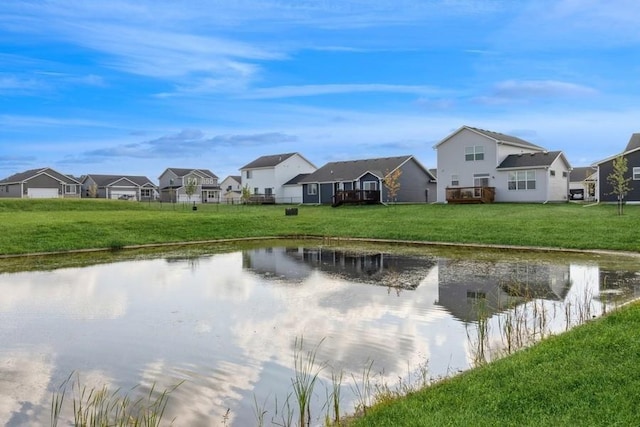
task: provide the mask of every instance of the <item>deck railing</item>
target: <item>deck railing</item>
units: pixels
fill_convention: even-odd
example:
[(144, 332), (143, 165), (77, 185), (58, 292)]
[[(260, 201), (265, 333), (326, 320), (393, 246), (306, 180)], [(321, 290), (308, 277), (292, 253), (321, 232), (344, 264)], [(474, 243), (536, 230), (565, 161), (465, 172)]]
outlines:
[(345, 203), (376, 203), (380, 202), (380, 190), (340, 190), (333, 196), (332, 203), (333, 206), (338, 206)]
[(493, 203), (495, 199), (495, 187), (473, 186), (475, 187), (455, 187), (446, 189), (446, 199), (448, 203)]

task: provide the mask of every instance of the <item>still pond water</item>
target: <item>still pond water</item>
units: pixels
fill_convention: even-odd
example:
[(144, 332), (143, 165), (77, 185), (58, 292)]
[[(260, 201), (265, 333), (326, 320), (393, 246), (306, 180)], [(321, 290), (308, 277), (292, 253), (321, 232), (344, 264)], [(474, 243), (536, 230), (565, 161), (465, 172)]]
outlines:
[(638, 261), (580, 255), (553, 255), (373, 246), (340, 247), (312, 242), (279, 243), (270, 246), (230, 250), (202, 249), (116, 259), (97, 264), (0, 273), (0, 425), (17, 426), (49, 425), (52, 393), (74, 372), (85, 386), (128, 392), (133, 396), (148, 394), (152, 386), (161, 391), (182, 383), (171, 394), (163, 419), (179, 426), (257, 426), (257, 412), (264, 412), (264, 424), (282, 423), (283, 405), (289, 395), (292, 409), (297, 404), (293, 395), (294, 355), (315, 351), (316, 362), (323, 365), (312, 399), (313, 421), (320, 424), (328, 410), (325, 405), (332, 390), (331, 376), (342, 372), (341, 412), (352, 413), (356, 405), (370, 402), (360, 391), (383, 385), (391, 388), (423, 381), (425, 369), (429, 380), (457, 373), (544, 335), (558, 333), (640, 295), (640, 279)]

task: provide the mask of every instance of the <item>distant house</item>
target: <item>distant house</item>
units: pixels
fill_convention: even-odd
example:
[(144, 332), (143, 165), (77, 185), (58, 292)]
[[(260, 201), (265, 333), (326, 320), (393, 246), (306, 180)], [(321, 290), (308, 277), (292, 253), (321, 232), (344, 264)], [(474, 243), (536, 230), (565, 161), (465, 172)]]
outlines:
[(300, 186), (296, 184), (290, 184), (291, 180), (301, 174), (312, 173), (317, 169), (315, 165), (298, 153), (286, 153), (282, 154), (268, 155), (260, 157), (240, 168), (241, 173), (242, 185), (248, 187), (251, 192), (251, 196), (254, 201), (270, 203), (302, 203)]
[(318, 204), (339, 204), (343, 202), (376, 202), (380, 203), (391, 201), (388, 191), (384, 184), (386, 179), (396, 170), (400, 170), (399, 180), (399, 189), (394, 201), (404, 203), (423, 203), (435, 201), (435, 177), (412, 155), (403, 156), (332, 162), (326, 164), (316, 171), (301, 179), (303, 203)]
[(562, 151), (548, 151), (544, 148), (519, 138), (505, 134), (467, 126), (463, 126), (433, 146), (437, 151), (437, 198), (438, 202), (467, 202), (482, 201), (511, 202), (567, 202), (569, 193), (569, 174), (571, 167)]
[[(160, 200), (163, 202), (182, 202), (205, 203), (220, 203), (220, 187), (218, 184), (218, 177), (209, 170), (203, 169), (168, 168), (159, 176), (159, 184)], [(189, 184), (194, 184), (195, 188), (194, 192), (190, 197), (187, 191)]]
[(240, 203), (242, 198), (242, 191), (241, 176), (237, 175), (230, 175), (225, 178), (220, 184), (221, 192), (221, 202), (231, 204)]
[(617, 195), (613, 194), (612, 187), (607, 178), (613, 171), (613, 161), (619, 156), (626, 157), (628, 170), (627, 177), (631, 178), (630, 185), (631, 189), (623, 199), (627, 202), (640, 202), (640, 133), (633, 133), (626, 147), (622, 153), (609, 157), (592, 165), (597, 168), (597, 193), (599, 202), (617, 202)]
[(41, 168), (29, 170), (12, 175), (0, 181), (0, 197), (25, 198), (79, 198), (81, 195), (81, 184), (77, 179), (61, 173), (49, 168)]
[(82, 185), (82, 197), (90, 197), (110, 199), (133, 200), (141, 201), (156, 200), (158, 196), (157, 186), (148, 178), (144, 176), (118, 175), (90, 174), (83, 177), (81, 181)]
[(574, 167), (570, 172), (569, 195), (569, 200), (588, 201), (595, 200), (596, 196), (597, 176), (597, 169), (593, 167), (589, 166), (587, 167)]

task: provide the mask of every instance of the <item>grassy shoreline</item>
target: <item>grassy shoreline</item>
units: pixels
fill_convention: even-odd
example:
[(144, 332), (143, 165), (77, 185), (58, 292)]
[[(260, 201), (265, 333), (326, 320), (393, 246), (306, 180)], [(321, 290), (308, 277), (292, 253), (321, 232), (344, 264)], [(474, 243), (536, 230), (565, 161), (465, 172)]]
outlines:
[(0, 255), (37, 253), (100, 248), (119, 248), (123, 246), (217, 240), (222, 239), (297, 236), (316, 236), (338, 238), (382, 239), (450, 243), (540, 247), (587, 250), (591, 249), (640, 252), (640, 206), (627, 206), (624, 216), (617, 216), (614, 205), (585, 206), (574, 204), (544, 205), (518, 204), (466, 205), (344, 206), (336, 209), (325, 206), (300, 206), (298, 216), (284, 216), (284, 206), (237, 206), (199, 205), (196, 212), (188, 205), (151, 204), (100, 200), (8, 200), (0, 200)]

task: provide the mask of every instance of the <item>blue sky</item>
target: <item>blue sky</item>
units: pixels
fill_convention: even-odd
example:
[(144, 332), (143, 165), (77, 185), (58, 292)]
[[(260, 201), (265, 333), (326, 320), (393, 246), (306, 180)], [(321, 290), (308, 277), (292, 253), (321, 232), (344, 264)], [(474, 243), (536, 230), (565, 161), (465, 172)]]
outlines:
[(319, 167), (330, 161), (413, 154), (427, 167), (436, 167), (435, 144), (460, 126), (468, 125), (514, 135), (552, 150), (563, 150), (573, 166), (584, 166), (622, 151), (632, 133), (640, 131), (640, 9), (636, 0), (299, 0), (2, 0), (0, 7), (0, 178), (28, 169), (48, 166), (68, 174), (106, 173), (144, 175), (155, 180), (166, 167), (208, 168), (222, 178), (262, 155), (297, 151)]

